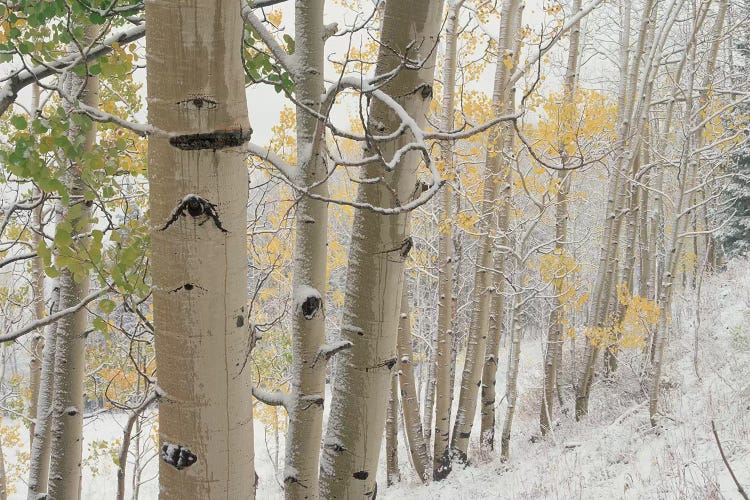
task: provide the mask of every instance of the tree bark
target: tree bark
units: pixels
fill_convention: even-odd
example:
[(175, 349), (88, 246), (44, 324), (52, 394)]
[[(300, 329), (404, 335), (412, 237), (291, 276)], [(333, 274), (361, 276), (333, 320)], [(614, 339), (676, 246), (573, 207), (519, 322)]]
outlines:
[[(451, 369), (452, 357), (451, 352), (453, 289), (452, 227), (449, 222), (452, 212), (452, 190), (448, 182), (440, 195), (438, 247), (438, 321), (437, 328), (435, 405), (433, 455), (433, 479), (437, 481), (447, 476), (451, 468), (449, 453), (451, 400), (452, 401)], [(458, 17), (463, 0), (449, 5), (445, 29), (445, 50), (443, 72), (443, 86), (441, 124), (442, 130), (452, 130), (454, 122), (455, 78), (457, 57)], [(447, 141), (440, 145), (446, 174), (453, 175), (453, 144)]]
[[(321, 496), (328, 498), (373, 498), (376, 494), (376, 474), (385, 421), (386, 402), (391, 373), (397, 362), (396, 349), (397, 323), (400, 304), (404, 262), (412, 243), (406, 234), (408, 214), (404, 212), (388, 215), (359, 209), (354, 216), (341, 334), (342, 339), (352, 342), (352, 349), (337, 354), (331, 406), (321, 463)], [(422, 127), (426, 122), (426, 114), (431, 99), (435, 52), (442, 15), (442, 2), (424, 0), (386, 1), (376, 75), (382, 75), (402, 64), (402, 55), (423, 62), (418, 68), (405, 67), (379, 88), (390, 96)], [(381, 207), (395, 207), (409, 200), (415, 192), (416, 172), (420, 156), (413, 150), (404, 156), (393, 171), (385, 171), (380, 161), (364, 167), (363, 178), (382, 178), (382, 182), (360, 184), (357, 200)], [(387, 134), (397, 129), (402, 121), (394, 111), (375, 97), (371, 102), (368, 128)], [(382, 156), (389, 161), (398, 148), (412, 140), (407, 134), (391, 142), (376, 145)]]
[[(502, 182), (503, 166), (502, 157), (505, 141), (499, 127), (493, 131), (486, 161), (480, 224), (482, 233), (479, 244), (472, 297), (472, 314), (470, 322), (465, 364), (463, 370), (457, 410), (451, 441), (451, 453), (454, 459), (464, 463), (468, 461), (467, 452), (477, 405), (477, 400), (484, 365), (490, 312), (490, 298), (494, 292), (491, 279), (493, 260), (493, 221), (495, 221), (497, 186)], [(509, 97), (508, 80), (511, 72), (504, 58), (509, 57), (513, 60), (516, 56), (513, 52), (517, 13), (521, 5), (520, 0), (511, 0), (502, 6), (499, 34), (500, 45), (495, 77), (493, 99), (493, 108), (496, 116), (500, 116), (507, 108)]]
[[(510, 246), (509, 238), (512, 204), (512, 191), (514, 171), (507, 162), (503, 161), (499, 210), (497, 216), (497, 229), (500, 247), (493, 252), (493, 282), (494, 294), (492, 295), (487, 344), (481, 382), (481, 415), (480, 450), (489, 451), (494, 450), (496, 421), (496, 379), (499, 362), (499, 350), (506, 308), (505, 283), (508, 274), (507, 253), (504, 249)], [(515, 20), (511, 30), (512, 49), (509, 55), (512, 59), (509, 71), (515, 69), (521, 48), (521, 37), (515, 35), (522, 24), (524, 5), (520, 4), (515, 11)], [(515, 134), (510, 123), (504, 123), (499, 126), (499, 133), (504, 143), (502, 151), (503, 155), (512, 156)], [(502, 113), (511, 114), (515, 111), (515, 88), (506, 86)], [(503, 60), (502, 65), (507, 66)]]
[(151, 28), (147, 34), (148, 119), (156, 129), (169, 133), (149, 136), (149, 154), (154, 330), (160, 401), (159, 408), (160, 500), (196, 498), (208, 500), (232, 498), (252, 499), (255, 495), (252, 397), (248, 362), (253, 332), (248, 316), (246, 209), (248, 194), (248, 179), (241, 149), (250, 134), (241, 57), (242, 25), (239, 0), (155, 0), (146, 3), (145, 18)]
[(412, 354), (410, 318), (410, 307), (407, 287), (404, 283), (402, 294), (401, 310), (398, 329), (399, 383), (400, 387), (401, 403), (408, 446), (414, 468), (421, 482), (427, 482), (429, 478), (427, 474), (429, 463), (429, 455), (421, 421), (412, 360)]
[[(35, 429), (35, 421), (37, 412), (42, 371), (42, 362), (44, 343), (44, 327), (34, 334), (31, 341), (30, 352), (29, 382), (30, 392), (28, 415), (31, 420), (29, 428), (29, 449), (33, 444)], [(45, 315), (45, 306), (44, 302), (45, 292), (45, 273), (42, 258), (38, 255), (33, 258), (31, 263), (32, 279), (31, 285), (33, 296), (34, 320), (41, 320)], [(42, 202), (32, 210), (32, 225), (34, 229), (32, 239), (34, 246), (38, 248), (42, 241), (44, 207), (46, 203)], [(35, 114), (39, 111), (40, 101), (40, 87), (36, 84), (32, 84), (32, 103), (31, 108)], [(34, 194), (43, 197), (44, 193), (35, 188)]]
[(394, 373), (391, 380), (391, 389), (388, 404), (386, 420), (386, 430), (385, 434), (386, 448), (386, 468), (387, 486), (391, 486), (401, 481), (401, 477), (398, 460), (398, 415), (399, 403), (398, 394), (399, 390), (398, 385), (398, 375)]
[[(54, 368), (54, 385), (52, 401), (50, 469), (48, 483), (48, 499), (73, 499), (81, 497), (81, 489), (83, 438), (83, 385), (85, 373), (85, 332), (88, 325), (88, 311), (83, 307), (78, 312), (65, 316), (58, 321)], [(58, 222), (66, 221), (72, 227), (71, 236), (74, 240), (90, 231), (91, 203), (83, 201), (82, 196), (87, 187), (81, 175), (84, 166), (68, 158), (70, 164), (64, 175), (64, 180), (72, 201), (69, 205), (61, 200), (56, 207), (56, 215)], [(89, 294), (89, 277), (76, 277), (68, 268), (62, 268), (58, 280), (60, 291), (60, 310), (74, 306)], [(68, 95), (79, 96), (82, 103), (94, 107), (98, 107), (98, 77), (79, 77), (70, 72), (64, 75), (63, 87)], [(92, 121), (86, 131), (72, 124), (68, 135), (72, 143), (79, 142), (84, 153), (92, 150), (96, 140), (96, 127)], [(83, 44), (89, 43), (97, 33), (97, 27), (90, 25), (85, 28)], [(81, 209), (76, 216), (71, 214), (74, 204), (81, 204)], [(72, 108), (72, 103), (64, 105), (69, 113)]]
[[(45, 327), (45, 338), (42, 362), (38, 403), (35, 418), (34, 438), (31, 443), (30, 452), (27, 500), (35, 500), (46, 492), (49, 473), (50, 449), (50, 430), (54, 381), (55, 353), (58, 327), (58, 323), (54, 322)], [(59, 287), (55, 281), (51, 301), (50, 313), (57, 312), (59, 301)]]
[[(560, 295), (564, 290), (559, 287), (553, 287), (554, 295), (552, 302), (544, 362), (543, 389), (540, 416), (540, 431), (544, 436), (549, 432), (554, 408), (555, 393), (557, 386), (557, 368), (561, 361), (563, 335), (564, 305), (560, 299)], [(555, 209), (555, 243), (554, 254), (562, 257), (566, 251), (568, 217), (568, 198), (572, 181), (573, 171), (558, 170), (556, 174), (558, 185)], [(577, 78), (580, 38), (580, 21), (570, 29), (570, 36), (567, 65), (564, 84), (563, 107), (574, 107)], [(566, 144), (562, 143), (558, 146), (561, 156), (561, 167), (565, 169), (568, 165)], [(572, 6), (573, 16), (581, 10), (581, 0), (574, 0)]]
[[(293, 358), (289, 420), (284, 478), (286, 499), (317, 499), (320, 446), (321, 441), (325, 392), (326, 358), (319, 353), (326, 340), (325, 315), (328, 207), (326, 202), (301, 195), (297, 205), (294, 268), (294, 295), (297, 302), (292, 317), (291, 327)], [(294, 73), (296, 97), (302, 105), (297, 107), (297, 158), (301, 184), (307, 186), (316, 185), (311, 192), (327, 197), (327, 169), (322, 149), (324, 141), (324, 124), (306, 109), (320, 110), (323, 91), (324, 26), (323, 22), (324, 0), (297, 0), (295, 4), (295, 56), (297, 69)]]

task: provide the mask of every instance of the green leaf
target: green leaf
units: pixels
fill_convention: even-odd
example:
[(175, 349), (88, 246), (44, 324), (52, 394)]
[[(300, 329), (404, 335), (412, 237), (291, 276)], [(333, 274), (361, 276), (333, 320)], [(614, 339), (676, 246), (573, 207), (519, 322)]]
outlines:
[(99, 331), (103, 333), (107, 333), (108, 331), (108, 325), (106, 321), (100, 317), (95, 317), (92, 323), (94, 328)]
[(106, 21), (106, 17), (97, 12), (92, 12), (89, 16), (89, 20), (94, 24), (100, 25), (105, 23)]
[(15, 115), (10, 119), (11, 123), (16, 129), (20, 130), (24, 130), (28, 127), (28, 123), (25, 117), (21, 115)]
[(283, 38), (287, 45), (287, 51), (290, 55), (294, 54), (295, 50), (295, 42), (293, 38), (289, 35), (284, 33)]
[(98, 306), (101, 311), (106, 314), (109, 314), (113, 312), (116, 306), (115, 302), (109, 299), (102, 299), (98, 302)]

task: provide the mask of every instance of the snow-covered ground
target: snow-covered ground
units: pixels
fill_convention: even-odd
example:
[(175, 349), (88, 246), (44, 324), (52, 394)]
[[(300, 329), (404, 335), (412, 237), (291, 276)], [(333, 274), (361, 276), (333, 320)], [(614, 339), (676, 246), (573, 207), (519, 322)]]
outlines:
[[(552, 436), (538, 439), (538, 409), (541, 387), (541, 346), (538, 338), (524, 341), (519, 380), (519, 398), (509, 463), (501, 463), (497, 453), (479, 460), (476, 441), (473, 446), (474, 465), (454, 471), (447, 480), (425, 486), (417, 482), (402, 442), (400, 448), (402, 483), (386, 489), (384, 463), (379, 467), (379, 499), (595, 499), (612, 498), (635, 499), (732, 499), (740, 496), (722, 460), (710, 427), (713, 420), (730, 464), (741, 482), (750, 489), (750, 261), (732, 262), (726, 272), (706, 278), (703, 288), (701, 327), (698, 332), (699, 368), (697, 376), (692, 362), (695, 337), (694, 297), (678, 297), (672, 314), (673, 324), (666, 353), (662, 399), (663, 417), (655, 430), (649, 423), (646, 392), (638, 380), (642, 357), (639, 353), (623, 354), (615, 382), (599, 382), (593, 387), (589, 416), (581, 422), (574, 422), (570, 388), (564, 395), (566, 403), (557, 420)], [(260, 478), (258, 498), (271, 500), (283, 497), (280, 483), (281, 469), (274, 468), (275, 442), (271, 434), (266, 435), (262, 424), (256, 421), (256, 467)], [(108, 455), (98, 459), (96, 475), (90, 466), (84, 469), (84, 499), (113, 499), (116, 486), (116, 467)], [(87, 422), (85, 440), (113, 440), (121, 436), (121, 416), (100, 416)], [(155, 499), (158, 488), (155, 478), (141, 486), (140, 499)], [(503, 400), (505, 380), (502, 364), (498, 378), (498, 401)], [(144, 480), (154, 476), (157, 461), (151, 460), (142, 476)], [(18, 481), (13, 499), (25, 498), (25, 485)], [(8, 461), (14, 460), (15, 451), (5, 449)], [(502, 402), (497, 414), (501, 419), (505, 411)], [(283, 464), (283, 438), (279, 455)], [(85, 445), (86, 454), (91, 456), (91, 447)]]

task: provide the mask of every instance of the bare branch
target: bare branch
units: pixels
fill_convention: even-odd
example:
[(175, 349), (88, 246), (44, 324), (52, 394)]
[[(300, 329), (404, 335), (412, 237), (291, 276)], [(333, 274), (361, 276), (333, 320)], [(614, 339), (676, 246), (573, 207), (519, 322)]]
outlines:
[(12, 341), (30, 332), (47, 325), (53, 323), (66, 316), (77, 312), (91, 302), (109, 293), (109, 289), (103, 289), (92, 293), (85, 297), (80, 303), (35, 321), (31, 322), (22, 328), (13, 332), (0, 335), (0, 342), (5, 342)]

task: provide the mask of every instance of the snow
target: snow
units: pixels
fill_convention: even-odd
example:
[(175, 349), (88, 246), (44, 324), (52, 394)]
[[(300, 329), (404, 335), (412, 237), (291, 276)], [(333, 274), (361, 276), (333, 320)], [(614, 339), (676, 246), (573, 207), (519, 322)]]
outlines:
[[(478, 450), (479, 412), (469, 452), (473, 464), (465, 468), (458, 467), (442, 482), (422, 486), (410, 465), (402, 434), (399, 438), (399, 457), (402, 481), (393, 487), (386, 488), (384, 451), (378, 473), (378, 497), (386, 499), (584, 499), (739, 498), (736, 488), (722, 461), (710, 428), (713, 419), (728, 459), (741, 484), (750, 486), (750, 274), (750, 261), (731, 262), (727, 272), (705, 278), (699, 346), (699, 377), (693, 367), (694, 321), (695, 300), (689, 292), (677, 300), (672, 312), (673, 326), (666, 349), (662, 405), (664, 415), (655, 429), (649, 424), (647, 399), (638, 380), (640, 353), (622, 354), (617, 379), (613, 382), (600, 382), (593, 387), (589, 415), (580, 422), (574, 420), (568, 376), (563, 376), (565, 407), (557, 411), (552, 434), (542, 439), (538, 434), (538, 409), (542, 377), (541, 339), (525, 338), (520, 361), (517, 410), (509, 463), (500, 462), (499, 451), (481, 457)], [(283, 498), (283, 477), (294, 472), (283, 467), (284, 440), (282, 435), (276, 450), (273, 433), (256, 420), (256, 468), (259, 478), (258, 498), (273, 500)], [(96, 475), (89, 466), (84, 466), (83, 499), (113, 498), (116, 486), (116, 466), (106, 455), (98, 458)], [(120, 439), (126, 415), (106, 414), (86, 420), (84, 448), (87, 462), (92, 457), (88, 442)], [(505, 406), (505, 371), (502, 365), (497, 375), (499, 428)], [(140, 499), (157, 499), (158, 487), (155, 479), (142, 485)], [(142, 478), (152, 478), (156, 472), (157, 460), (150, 461)], [(23, 482), (18, 481), (12, 499), (26, 498)], [(5, 450), (7, 463), (15, 459), (16, 450)], [(342, 445), (334, 436), (326, 439), (327, 446)], [(276, 451), (281, 455), (278, 467), (273, 461)], [(157, 451), (150, 438), (144, 441)], [(130, 487), (131, 470), (125, 483)]]
[(349, 324), (342, 324), (341, 326), (341, 330), (353, 333), (360, 335), (364, 335), (364, 331), (362, 328)]

